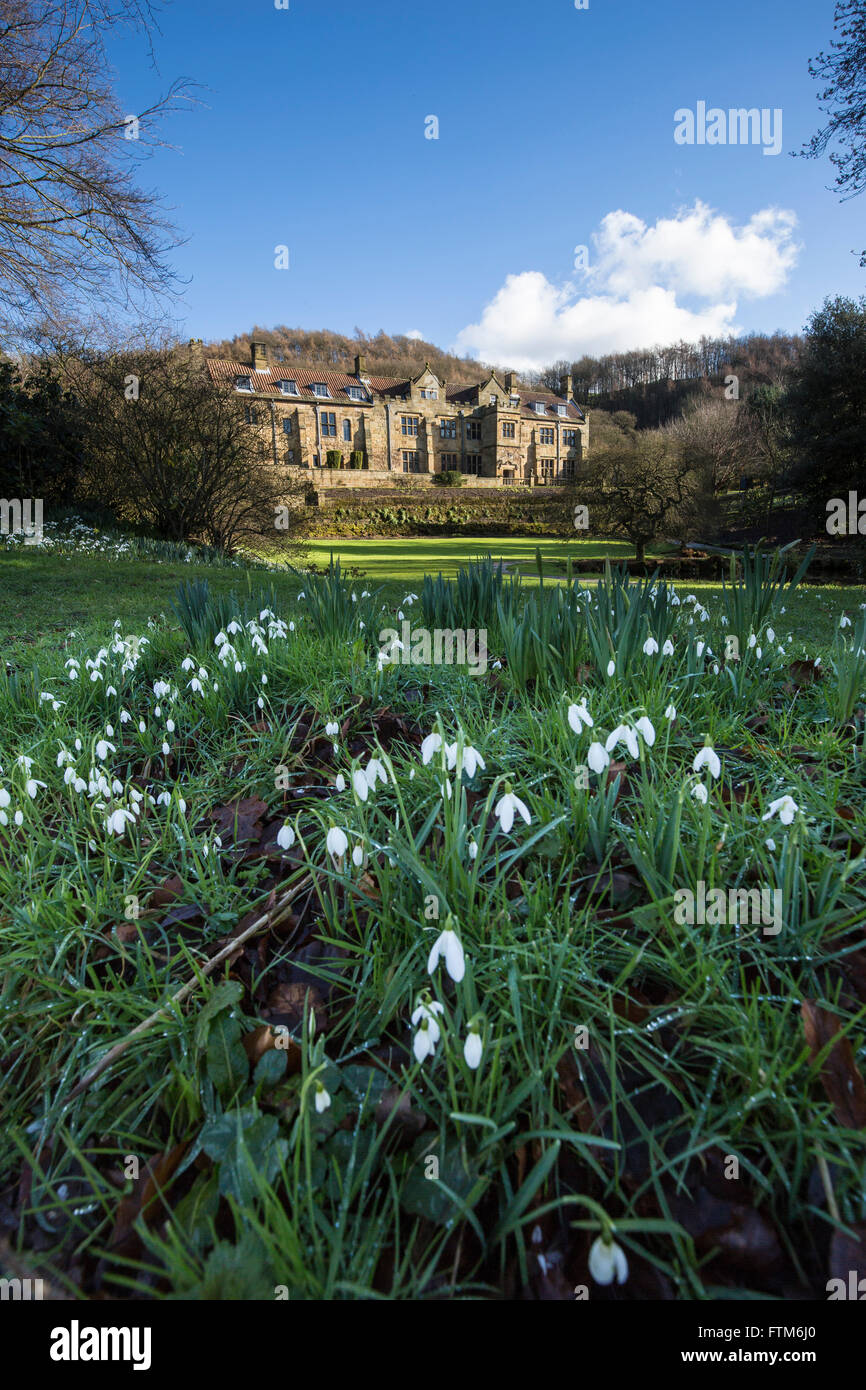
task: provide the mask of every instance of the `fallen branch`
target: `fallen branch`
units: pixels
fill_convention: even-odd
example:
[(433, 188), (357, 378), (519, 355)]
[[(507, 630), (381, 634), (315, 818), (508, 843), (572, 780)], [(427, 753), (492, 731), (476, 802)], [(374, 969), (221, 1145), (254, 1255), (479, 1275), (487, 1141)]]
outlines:
[(192, 994), (197, 985), (250, 938), (265, 928), (275, 924), (286, 915), (286, 910), (300, 893), (312, 884), (312, 876), (308, 874), (269, 909), (220, 951), (189, 981), (151, 1015), (140, 1023), (119, 1043), (114, 1046), (75, 1086), (68, 1097), (70, 1101), (82, 1094), (124, 1053), (137, 1037), (141, 1036), (157, 1023), (169, 1009), (181, 1003)]

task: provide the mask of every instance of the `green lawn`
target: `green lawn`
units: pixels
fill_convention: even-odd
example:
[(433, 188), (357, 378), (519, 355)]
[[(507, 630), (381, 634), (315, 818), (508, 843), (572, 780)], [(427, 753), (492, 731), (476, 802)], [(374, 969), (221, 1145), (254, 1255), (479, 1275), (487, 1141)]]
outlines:
[(503, 560), (507, 569), (518, 570), (529, 578), (536, 575), (535, 553), (539, 548), (545, 561), (564, 563), (569, 556), (574, 560), (598, 559), (600, 571), (606, 555), (613, 561), (632, 558), (635, 550), (628, 543), (616, 541), (545, 539), (509, 536), (500, 538), (430, 537), (366, 539), (355, 540), (338, 537), (330, 541), (318, 539), (305, 546), (308, 561), (319, 566), (326, 566), (332, 553), (346, 566), (356, 567), (375, 581), (392, 580), (418, 584), (427, 573), (454, 577), (459, 567), (481, 556), (491, 555), (496, 561)]

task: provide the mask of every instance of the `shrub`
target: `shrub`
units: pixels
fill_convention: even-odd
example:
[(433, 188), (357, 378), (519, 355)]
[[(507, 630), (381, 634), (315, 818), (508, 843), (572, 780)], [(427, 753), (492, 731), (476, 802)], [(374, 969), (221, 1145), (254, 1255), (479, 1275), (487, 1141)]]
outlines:
[(365, 465), (365, 461), (364, 452), (361, 450), (353, 450), (350, 455), (350, 463), (349, 465), (351, 469), (362, 469)]
[(329, 468), (337, 468), (341, 469), (343, 466), (343, 455), (341, 451), (337, 450), (328, 450), (326, 456), (326, 466)]
[(444, 487), (460, 487), (463, 483), (463, 476), (458, 470), (449, 469), (433, 475), (433, 483)]

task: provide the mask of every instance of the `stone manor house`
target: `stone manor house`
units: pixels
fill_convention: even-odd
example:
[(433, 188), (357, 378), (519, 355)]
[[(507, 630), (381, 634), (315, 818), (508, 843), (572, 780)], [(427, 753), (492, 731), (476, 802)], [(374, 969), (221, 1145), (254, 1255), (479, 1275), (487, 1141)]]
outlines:
[(356, 356), (354, 375), (302, 369), (269, 359), (265, 343), (252, 342), (250, 364), (217, 358), (206, 362), (212, 379), (233, 384), (236, 391), (248, 396), (247, 420), (267, 433), (275, 464), (315, 479), (316, 488), (393, 486), (395, 474), (405, 474), (422, 486), (434, 475), (451, 469), (471, 476), (473, 486), (552, 486), (574, 480), (588, 445), (588, 419), (573, 397), (572, 376), (562, 377), (559, 395), (518, 385), (513, 373), (489, 373), (478, 384), (450, 391), (428, 366), (416, 377), (408, 380), (368, 375), (363, 355)]

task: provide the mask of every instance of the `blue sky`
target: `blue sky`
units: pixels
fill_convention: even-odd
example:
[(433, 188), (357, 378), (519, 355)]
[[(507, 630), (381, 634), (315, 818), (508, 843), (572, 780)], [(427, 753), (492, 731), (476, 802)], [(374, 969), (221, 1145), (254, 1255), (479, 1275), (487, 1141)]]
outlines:
[[(441, 0), (427, 6), (402, 0), (293, 0), (282, 10), (271, 0), (176, 0), (163, 11), (155, 44), (159, 73), (151, 71), (140, 43), (128, 37), (112, 47), (121, 101), (133, 113), (178, 75), (201, 83), (200, 105), (170, 120), (164, 133), (178, 148), (159, 151), (146, 163), (142, 179), (162, 192), (188, 242), (173, 257), (188, 281), (177, 316), (181, 332), (209, 339), (278, 323), (346, 332), (410, 332), (517, 368), (556, 358), (724, 330), (798, 330), (826, 294), (863, 292), (864, 199), (839, 204), (829, 162), (790, 158), (819, 125), (817, 89), (806, 64), (832, 37), (833, 6), (825, 0), (729, 0), (716, 6), (689, 0), (593, 0), (581, 11), (569, 0)], [(782, 111), (782, 153), (766, 156), (759, 144), (677, 145), (674, 112), (707, 108), (756, 107)], [(275, 269), (275, 247), (289, 247), (290, 269)], [(587, 246), (589, 273), (574, 268), (578, 245)], [(438, 140), (424, 138), (428, 116), (439, 119)]]

